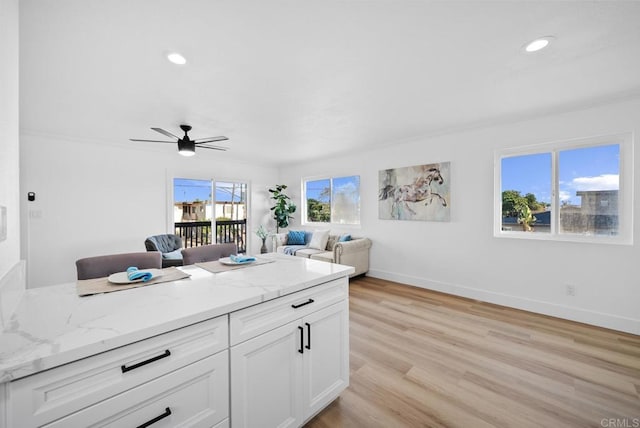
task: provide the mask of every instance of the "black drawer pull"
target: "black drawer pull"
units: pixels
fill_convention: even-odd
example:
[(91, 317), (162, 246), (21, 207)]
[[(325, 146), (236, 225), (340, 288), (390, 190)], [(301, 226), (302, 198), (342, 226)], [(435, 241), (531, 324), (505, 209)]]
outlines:
[(124, 373), (131, 370), (138, 368), (145, 365), (170, 356), (171, 354), (169, 350), (165, 350), (163, 354), (156, 356), (144, 361), (135, 364), (128, 367), (126, 365), (122, 365), (121, 368), (122, 372)]
[(314, 300), (310, 298), (308, 301), (297, 305), (293, 304), (290, 306), (295, 309), (296, 309), (306, 305), (310, 304), (314, 302)]
[(311, 326), (309, 323), (305, 323), (305, 324), (307, 327), (307, 345), (304, 347), (309, 350), (311, 349)]
[(166, 407), (165, 412), (162, 414), (138, 426), (137, 428), (144, 428), (148, 427), (157, 422), (171, 415), (172, 413), (169, 407)]
[(298, 350), (299, 353), (304, 353), (303, 345), (304, 339), (304, 331), (303, 327), (299, 326), (298, 327), (298, 328), (300, 332), (300, 347)]

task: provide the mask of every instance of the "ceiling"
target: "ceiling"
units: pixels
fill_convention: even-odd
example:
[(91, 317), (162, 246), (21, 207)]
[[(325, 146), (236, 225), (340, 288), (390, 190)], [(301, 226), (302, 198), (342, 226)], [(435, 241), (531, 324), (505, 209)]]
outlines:
[[(230, 152), (197, 151), (202, 156), (285, 164), (401, 142), (413, 138), (558, 112), (640, 95), (640, 2), (513, 1), (303, 0), (216, 0), (21, 0), (20, 25), (21, 131), (108, 144), (138, 144), (153, 150), (177, 150), (173, 146), (128, 142), (128, 138), (163, 139), (149, 127), (161, 127), (178, 135), (181, 122), (193, 125), (192, 138), (227, 135)], [(555, 40), (546, 50), (526, 55), (521, 47), (533, 38), (554, 35)], [(189, 60), (185, 66), (172, 65), (164, 57), (168, 51), (179, 51)]]

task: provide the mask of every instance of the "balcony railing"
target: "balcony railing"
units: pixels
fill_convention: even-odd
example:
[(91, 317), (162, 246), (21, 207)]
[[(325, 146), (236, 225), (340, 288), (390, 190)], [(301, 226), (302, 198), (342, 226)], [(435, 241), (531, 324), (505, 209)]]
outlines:
[(224, 220), (215, 222), (216, 227), (215, 238), (212, 235), (212, 225), (210, 221), (178, 222), (174, 224), (175, 228), (175, 234), (181, 237), (185, 248), (211, 244), (212, 243), (225, 243), (232, 242), (236, 243), (239, 253), (246, 253), (246, 219), (244, 220)]

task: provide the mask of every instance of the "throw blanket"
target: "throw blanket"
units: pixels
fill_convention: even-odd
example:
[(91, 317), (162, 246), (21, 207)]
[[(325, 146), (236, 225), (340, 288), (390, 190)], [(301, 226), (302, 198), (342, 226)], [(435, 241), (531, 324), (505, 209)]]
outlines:
[(284, 254), (291, 255), (295, 255), (296, 251), (300, 249), (306, 248), (307, 247), (299, 246), (284, 246), (283, 249)]

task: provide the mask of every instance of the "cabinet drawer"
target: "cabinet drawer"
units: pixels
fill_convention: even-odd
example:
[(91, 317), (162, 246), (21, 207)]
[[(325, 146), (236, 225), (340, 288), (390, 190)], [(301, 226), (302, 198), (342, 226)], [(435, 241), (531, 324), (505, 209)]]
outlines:
[(192, 427), (211, 427), (228, 419), (229, 405), (228, 378), (228, 349), (182, 368), (104, 401), (47, 425), (46, 428), (103, 427), (137, 427), (146, 423), (153, 428)]
[(230, 345), (232, 346), (252, 338), (256, 336), (335, 303), (348, 298), (348, 279), (344, 277), (295, 293), (237, 311), (230, 314)]
[(9, 426), (24, 427), (40, 426), (109, 398), (199, 360), (222, 350), (228, 348), (228, 321), (226, 315), (166, 333), (14, 381), (10, 385), (10, 403)]

